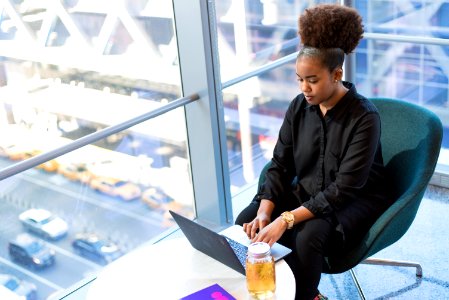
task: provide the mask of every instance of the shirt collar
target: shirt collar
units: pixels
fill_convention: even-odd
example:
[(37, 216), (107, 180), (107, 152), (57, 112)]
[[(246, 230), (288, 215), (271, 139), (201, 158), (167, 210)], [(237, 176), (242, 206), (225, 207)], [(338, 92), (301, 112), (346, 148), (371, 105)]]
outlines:
[(350, 82), (344, 81), (342, 81), (343, 85), (349, 90), (346, 93), (336, 105), (327, 111), (326, 115), (327, 115), (331, 116), (340, 111), (344, 109), (350, 102), (354, 98), (357, 91), (354, 84)]

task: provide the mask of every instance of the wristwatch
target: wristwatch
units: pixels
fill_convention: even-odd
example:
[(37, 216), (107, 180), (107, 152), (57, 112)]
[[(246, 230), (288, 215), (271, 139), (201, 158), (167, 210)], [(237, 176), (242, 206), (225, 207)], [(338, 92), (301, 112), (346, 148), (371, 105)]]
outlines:
[(281, 214), (282, 219), (286, 222), (288, 226), (287, 229), (291, 229), (293, 227), (294, 223), (294, 215), (290, 211), (286, 211)]

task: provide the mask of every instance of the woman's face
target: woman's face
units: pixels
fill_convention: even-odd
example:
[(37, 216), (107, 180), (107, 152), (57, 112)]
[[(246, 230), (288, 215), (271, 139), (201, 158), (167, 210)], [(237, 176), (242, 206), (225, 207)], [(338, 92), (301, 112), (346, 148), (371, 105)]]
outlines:
[(299, 87), (304, 95), (307, 102), (312, 105), (323, 105), (332, 107), (338, 99), (335, 99), (339, 85), (339, 81), (341, 80), (342, 72), (338, 67), (334, 72), (329, 72), (328, 68), (322, 65), (318, 58), (302, 56), (296, 60), (296, 69), (297, 79), (299, 83)]

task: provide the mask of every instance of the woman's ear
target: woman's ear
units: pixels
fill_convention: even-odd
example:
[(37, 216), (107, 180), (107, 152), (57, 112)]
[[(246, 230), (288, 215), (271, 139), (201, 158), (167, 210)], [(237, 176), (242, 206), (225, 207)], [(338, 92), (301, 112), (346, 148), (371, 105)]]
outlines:
[(340, 67), (339, 67), (334, 70), (334, 80), (337, 81), (341, 81), (343, 77), (343, 69)]

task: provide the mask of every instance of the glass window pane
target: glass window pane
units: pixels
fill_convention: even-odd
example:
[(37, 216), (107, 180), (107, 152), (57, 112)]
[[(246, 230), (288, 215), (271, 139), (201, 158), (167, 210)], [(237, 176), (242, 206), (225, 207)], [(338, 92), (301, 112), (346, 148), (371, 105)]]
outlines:
[[(2, 1), (0, 27), (0, 169), (64, 145), (98, 131), (152, 111), (182, 96), (175, 31), (171, 1), (136, 0), (122, 1), (92, 0), (62, 1), (31, 1)], [(0, 269), (37, 284), (39, 297), (43, 299), (56, 292), (71, 287), (86, 276), (98, 271), (111, 261), (161, 234), (174, 225), (167, 211), (171, 209), (193, 218), (194, 206), (184, 109), (178, 108), (6, 179), (0, 182), (0, 246), (6, 250), (1, 252)], [(17, 260), (8, 252), (8, 243), (23, 232), (43, 242), (55, 251), (55, 265), (49, 265), (46, 272), (41, 272)], [(48, 220), (48, 212), (60, 219), (51, 231), (42, 220)]]

